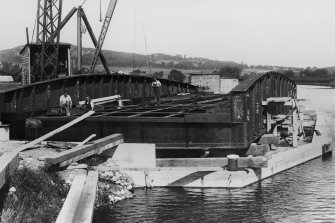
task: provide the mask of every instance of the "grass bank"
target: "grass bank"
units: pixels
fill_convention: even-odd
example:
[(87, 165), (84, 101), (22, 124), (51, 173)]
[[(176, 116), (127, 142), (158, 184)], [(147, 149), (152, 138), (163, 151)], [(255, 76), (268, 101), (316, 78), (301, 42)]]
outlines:
[(42, 222), (54, 222), (58, 215), (69, 190), (69, 186), (53, 172), (47, 172), (43, 170), (33, 170), (23, 167), (25, 168), (18, 169), (11, 178), (9, 187), (17, 190), (13, 193), (9, 193), (5, 199), (4, 205), (1, 214), (1, 223)]

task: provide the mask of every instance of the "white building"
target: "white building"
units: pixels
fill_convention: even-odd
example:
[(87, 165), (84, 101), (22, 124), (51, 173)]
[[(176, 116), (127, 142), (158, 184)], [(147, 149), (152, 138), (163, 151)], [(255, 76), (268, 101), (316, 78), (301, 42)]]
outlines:
[(234, 78), (221, 77), (220, 74), (190, 74), (191, 78), (191, 84), (194, 85), (198, 86), (203, 87), (209, 91), (209, 92), (213, 92), (215, 94), (228, 94), (234, 87), (238, 85), (239, 82), (238, 79)]
[(0, 75), (0, 82), (11, 83), (9, 82), (14, 82), (13, 77), (9, 75)]

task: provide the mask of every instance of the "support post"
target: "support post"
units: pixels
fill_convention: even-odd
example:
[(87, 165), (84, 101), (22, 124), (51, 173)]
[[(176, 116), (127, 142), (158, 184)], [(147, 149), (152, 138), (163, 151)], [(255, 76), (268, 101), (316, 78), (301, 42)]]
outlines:
[(81, 72), (82, 70), (82, 41), (81, 22), (81, 14), (82, 10), (81, 6), (78, 6), (77, 15), (77, 71)]
[(266, 118), (267, 132), (268, 134), (271, 128), (271, 115), (268, 111), (268, 107), (267, 109)]
[(298, 110), (294, 109), (292, 115), (292, 119), (293, 135), (293, 146), (295, 149), (298, 145), (297, 139), (298, 129), (297, 113), (297, 111)]
[(29, 44), (29, 36), (28, 27), (26, 27), (26, 32), (27, 44)]
[[(89, 23), (85, 13), (83, 9), (81, 14), (86, 27), (89, 34), (95, 47), (97, 47), (97, 41), (93, 31)], [(105, 58), (101, 50), (99, 53), (99, 57), (104, 68), (107, 74), (111, 74), (109, 67)]]

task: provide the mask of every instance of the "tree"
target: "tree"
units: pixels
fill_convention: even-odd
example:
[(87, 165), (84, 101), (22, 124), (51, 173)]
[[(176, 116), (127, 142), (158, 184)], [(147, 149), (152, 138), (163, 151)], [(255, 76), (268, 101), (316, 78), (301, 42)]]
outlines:
[(134, 75), (140, 75), (141, 74), (141, 70), (139, 69), (135, 69), (137, 70), (134, 70), (129, 74)]
[(327, 69), (323, 68), (321, 69), (315, 69), (313, 72), (313, 76), (317, 78), (326, 78), (330, 77), (330, 76)]
[(294, 76), (294, 72), (291, 70), (286, 70), (286, 72), (285, 70), (283, 74), (288, 77), (289, 77), (289, 78)]
[(163, 71), (158, 71), (160, 72), (154, 72), (152, 75), (152, 77), (157, 78), (163, 78), (164, 74)]
[(168, 79), (171, 80), (179, 82), (184, 82), (186, 78), (186, 76), (180, 71), (173, 69), (170, 72), (169, 76), (168, 74)]
[(225, 66), (221, 68), (218, 73), (219, 73), (221, 77), (227, 77), (234, 78), (238, 79), (241, 73), (242, 69), (238, 66)]

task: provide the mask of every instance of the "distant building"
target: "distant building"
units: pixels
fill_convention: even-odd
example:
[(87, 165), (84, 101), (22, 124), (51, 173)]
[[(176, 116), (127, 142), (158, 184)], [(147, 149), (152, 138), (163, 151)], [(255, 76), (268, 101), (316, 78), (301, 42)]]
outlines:
[(191, 84), (194, 85), (198, 86), (203, 87), (209, 91), (209, 92), (213, 92), (215, 94), (226, 94), (230, 92), (234, 87), (238, 85), (239, 81), (237, 78), (231, 78), (221, 77), (221, 75), (216, 73), (212, 73), (210, 74), (190, 74), (191, 78)]
[(0, 82), (7, 83), (14, 82), (13, 77), (10, 75), (0, 75)]
[[(22, 84), (29, 84), (37, 81), (44, 80), (41, 77), (41, 68), (39, 55), (41, 54), (42, 50), (42, 44), (31, 43), (30, 44), (26, 44), (20, 52), (20, 54), (22, 57)], [(58, 62), (59, 60), (58, 75), (60, 76), (64, 75), (68, 76), (71, 75), (70, 50), (71, 44), (61, 43), (59, 45)]]

